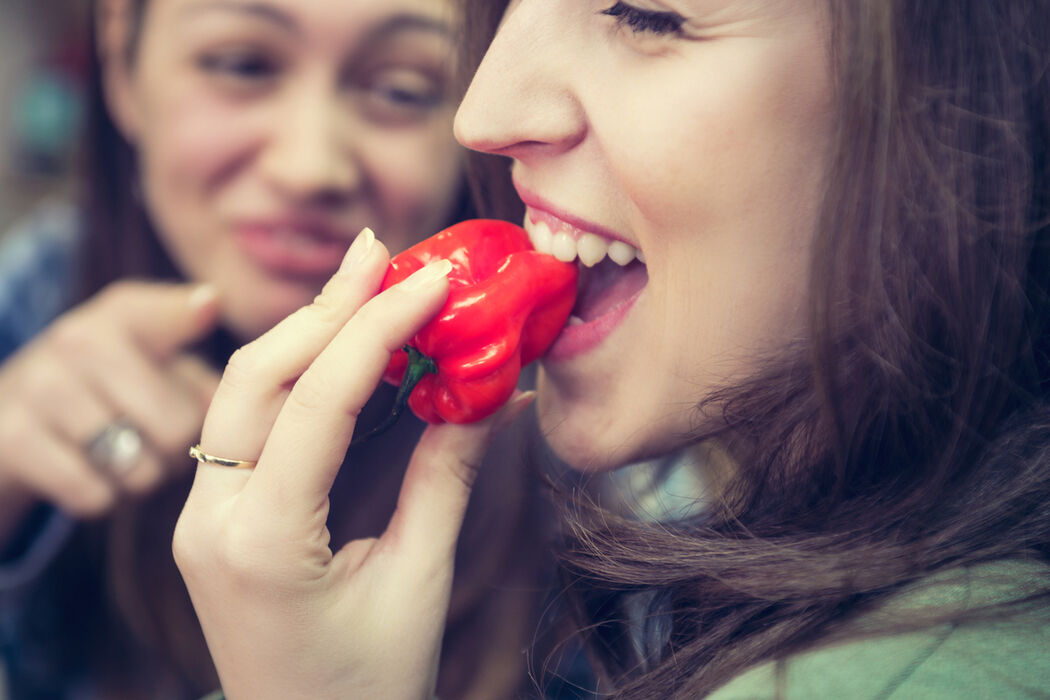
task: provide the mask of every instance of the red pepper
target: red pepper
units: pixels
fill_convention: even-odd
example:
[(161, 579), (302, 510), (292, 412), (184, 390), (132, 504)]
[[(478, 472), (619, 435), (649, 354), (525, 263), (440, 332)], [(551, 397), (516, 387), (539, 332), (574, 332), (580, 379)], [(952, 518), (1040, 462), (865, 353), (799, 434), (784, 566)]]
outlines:
[[(392, 260), (381, 289), (388, 288), (430, 263), (444, 258), (452, 263), (449, 298), (438, 314), (413, 337), (406, 349), (394, 354), (383, 378), (392, 383), (401, 385), (413, 412), (426, 422), (470, 423), (488, 417), (509, 399), (517, 384), (521, 368), (544, 354), (567, 321), (576, 297), (577, 267), (534, 250), (526, 232), (521, 227), (499, 220), (468, 220), (452, 226), (402, 252)], [(410, 381), (419, 380), (413, 387), (405, 387), (406, 372)]]

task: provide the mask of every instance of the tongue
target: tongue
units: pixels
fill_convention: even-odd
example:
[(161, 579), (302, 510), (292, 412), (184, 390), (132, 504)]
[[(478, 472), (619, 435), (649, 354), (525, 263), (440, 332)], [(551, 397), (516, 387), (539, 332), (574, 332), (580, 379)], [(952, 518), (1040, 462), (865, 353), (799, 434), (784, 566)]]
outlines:
[(645, 265), (637, 261), (622, 267), (607, 258), (593, 268), (580, 268), (580, 283), (576, 303), (572, 314), (586, 323), (594, 320), (608, 313), (637, 294), (647, 284), (648, 278)]

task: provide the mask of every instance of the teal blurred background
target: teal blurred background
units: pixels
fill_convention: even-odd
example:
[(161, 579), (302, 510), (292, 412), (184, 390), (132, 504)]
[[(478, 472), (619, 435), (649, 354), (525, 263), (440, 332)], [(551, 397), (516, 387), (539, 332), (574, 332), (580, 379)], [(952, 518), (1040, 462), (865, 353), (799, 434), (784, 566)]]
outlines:
[(86, 24), (88, 11), (86, 0), (0, 0), (0, 237), (18, 217), (49, 197), (73, 197), (72, 182), (78, 159), (78, 132), (81, 118), (83, 89), (88, 57)]

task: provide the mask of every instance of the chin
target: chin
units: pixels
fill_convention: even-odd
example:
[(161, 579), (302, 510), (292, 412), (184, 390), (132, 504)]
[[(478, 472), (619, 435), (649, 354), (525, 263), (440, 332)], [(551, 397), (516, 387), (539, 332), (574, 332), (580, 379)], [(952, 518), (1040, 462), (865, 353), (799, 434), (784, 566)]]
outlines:
[(585, 473), (608, 472), (628, 465), (669, 455), (694, 442), (697, 426), (695, 413), (691, 411), (657, 415), (638, 402), (629, 407), (617, 406), (611, 401), (596, 399), (586, 389), (578, 394), (561, 391), (559, 385), (541, 372), (537, 383), (538, 393), (536, 405), (539, 430), (551, 451), (570, 468)]
[(540, 431), (552, 452), (571, 469), (586, 473), (595, 473), (611, 471), (636, 461), (638, 453), (637, 446), (623, 440), (623, 433), (609, 429), (600, 416), (593, 415), (585, 408), (573, 408), (570, 403), (561, 401), (552, 393), (541, 390), (537, 402), (537, 413)]
[(549, 449), (555, 454), (560, 461), (573, 470), (579, 472), (587, 474), (595, 474), (613, 471), (632, 462), (615, 459), (612, 455), (602, 452), (595, 446), (582, 444), (578, 442), (568, 442), (559, 434), (549, 434), (545, 432), (544, 437)]

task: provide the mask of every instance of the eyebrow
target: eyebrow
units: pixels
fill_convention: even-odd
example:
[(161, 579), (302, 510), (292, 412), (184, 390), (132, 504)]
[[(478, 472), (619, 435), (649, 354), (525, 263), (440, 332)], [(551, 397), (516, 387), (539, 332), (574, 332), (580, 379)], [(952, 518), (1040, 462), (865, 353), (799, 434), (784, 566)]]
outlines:
[(369, 32), (376, 40), (380, 41), (393, 34), (405, 31), (421, 31), (435, 33), (450, 38), (454, 37), (452, 27), (447, 23), (431, 17), (417, 14), (403, 13), (391, 17), (380, 23)]
[(233, 11), (261, 18), (290, 31), (299, 32), (299, 27), (294, 18), (277, 8), (264, 2), (228, 0), (200, 0), (195, 3), (184, 8), (182, 14), (188, 15), (211, 11)]
[[(182, 9), (184, 15), (213, 11), (232, 11), (255, 16), (275, 24), (289, 31), (298, 33), (301, 28), (293, 17), (282, 10), (268, 3), (251, 0), (200, 0)], [(447, 22), (423, 15), (408, 13), (402, 13), (387, 18), (368, 31), (370, 44), (379, 43), (392, 35), (406, 31), (422, 31), (436, 34), (452, 39), (454, 31)]]

